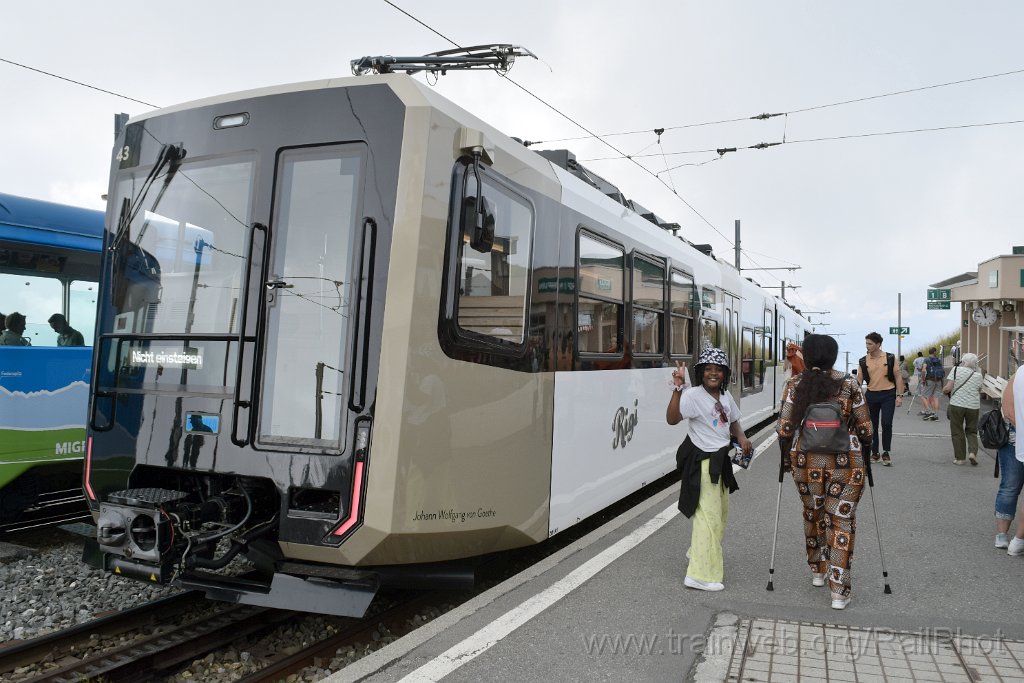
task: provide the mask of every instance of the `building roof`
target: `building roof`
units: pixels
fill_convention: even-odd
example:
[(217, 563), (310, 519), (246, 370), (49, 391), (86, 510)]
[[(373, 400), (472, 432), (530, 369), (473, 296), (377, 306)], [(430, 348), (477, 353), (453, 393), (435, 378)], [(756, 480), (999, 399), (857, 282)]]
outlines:
[(932, 288), (944, 288), (953, 285), (962, 285), (971, 284), (977, 281), (978, 275), (978, 271), (970, 271), (954, 276), (928, 286)]

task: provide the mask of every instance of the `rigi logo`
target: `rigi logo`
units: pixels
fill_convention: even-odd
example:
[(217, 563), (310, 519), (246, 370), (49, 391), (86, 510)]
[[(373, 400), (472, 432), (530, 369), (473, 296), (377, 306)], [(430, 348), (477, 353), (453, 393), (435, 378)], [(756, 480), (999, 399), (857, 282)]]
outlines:
[(619, 407), (613, 418), (612, 430), (614, 435), (613, 440), (613, 449), (618, 448), (625, 448), (626, 444), (630, 441), (633, 435), (634, 428), (638, 421), (638, 399), (636, 399), (631, 413), (626, 407)]

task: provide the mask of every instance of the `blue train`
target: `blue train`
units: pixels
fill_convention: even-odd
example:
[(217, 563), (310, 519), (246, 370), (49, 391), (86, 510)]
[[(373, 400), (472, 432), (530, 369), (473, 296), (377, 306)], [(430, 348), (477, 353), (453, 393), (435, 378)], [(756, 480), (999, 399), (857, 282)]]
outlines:
[[(0, 313), (15, 320), (6, 345), (0, 345), (0, 524), (14, 523), (44, 497), (60, 492), (80, 493), (81, 469), (84, 456), (85, 434), (104, 219), (103, 212), (0, 193)], [(47, 321), (55, 314), (60, 314), (83, 336), (83, 346), (57, 346), (58, 334)], [(24, 330), (18, 319), (24, 315)]]

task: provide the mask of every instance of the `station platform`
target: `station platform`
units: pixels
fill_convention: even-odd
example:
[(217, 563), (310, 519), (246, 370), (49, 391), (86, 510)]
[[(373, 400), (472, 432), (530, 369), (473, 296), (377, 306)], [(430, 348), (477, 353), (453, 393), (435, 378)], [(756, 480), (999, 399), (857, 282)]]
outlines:
[[(813, 587), (805, 559), (800, 502), (790, 476), (783, 481), (773, 591), (766, 590), (778, 491), (778, 447), (762, 431), (758, 456), (748, 470), (737, 475), (741, 489), (732, 495), (724, 546), (726, 571), (724, 592), (708, 593), (683, 587), (691, 522), (676, 511), (678, 484), (536, 565), (330, 677), (328, 681), (602, 681), (1024, 681), (1024, 559), (994, 548), (994, 454), (979, 452), (979, 466), (954, 466), (948, 421), (922, 422), (915, 407), (896, 410), (891, 467), (873, 466), (874, 487), (864, 495), (858, 509), (852, 602), (845, 610), (831, 610), (828, 587)], [(888, 579), (883, 577), (880, 537)]]

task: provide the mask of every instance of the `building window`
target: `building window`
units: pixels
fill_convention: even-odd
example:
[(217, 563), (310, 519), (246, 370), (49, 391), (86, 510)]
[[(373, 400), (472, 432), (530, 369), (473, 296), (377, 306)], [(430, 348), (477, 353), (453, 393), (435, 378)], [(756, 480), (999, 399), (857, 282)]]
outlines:
[(998, 288), (998, 270), (992, 270), (989, 274), (989, 288)]

